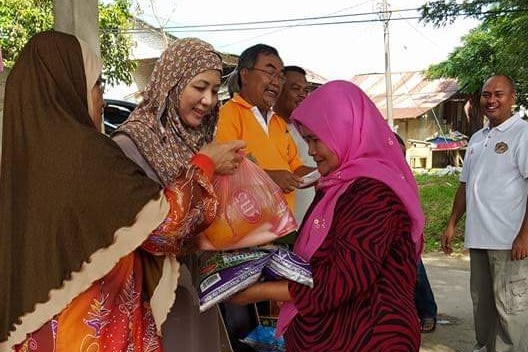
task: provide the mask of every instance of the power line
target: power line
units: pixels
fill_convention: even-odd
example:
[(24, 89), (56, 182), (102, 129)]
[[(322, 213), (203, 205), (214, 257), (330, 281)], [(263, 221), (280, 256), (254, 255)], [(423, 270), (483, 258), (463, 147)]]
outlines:
[[(234, 45), (250, 41), (259, 38), (270, 35), (276, 33), (286, 31), (292, 28), (277, 28), (279, 29), (274, 29), (244, 38), (244, 39), (222, 45), (218, 48), (225, 48)], [(325, 14), (325, 16), (330, 16), (341, 13), (345, 11), (353, 9), (364, 5), (371, 0), (367, 0), (363, 2), (337, 10)]]
[[(145, 33), (154, 29), (163, 30), (168, 32), (179, 33), (183, 32), (192, 33), (215, 32), (240, 31), (248, 31), (274, 29), (331, 25), (355, 24), (364, 23), (381, 22), (384, 20), (375, 18), (369, 19), (341, 21), (334, 21), (311, 23), (298, 23), (281, 25), (280, 23), (285, 23), (303, 21), (309, 21), (348, 17), (354, 17), (370, 15), (378, 15), (383, 14), (383, 10), (376, 12), (366, 12), (354, 14), (322, 16), (292, 19), (274, 20), (217, 24), (203, 24), (191, 25), (171, 26), (160, 28), (133, 28), (129, 29), (107, 28), (101, 30), (104, 32), (127, 33)], [(508, 13), (523, 12), (528, 12), (528, 10), (522, 9), (509, 9), (511, 10), (489, 11), (484, 11), (477, 13), (467, 13), (465, 12), (455, 15), (456, 17), (491, 14), (496, 15)], [(413, 16), (390, 18), (391, 21), (408, 20), (423, 20), (423, 16)], [(420, 8), (410, 8), (393, 11), (389, 11), (390, 13), (397, 12), (417, 11)], [(264, 24), (271, 24), (278, 23), (278, 25), (264, 26), (258, 26)], [(232, 27), (230, 28), (215, 28), (217, 27)]]
[[(291, 25), (279, 25), (282, 23), (287, 23), (303, 21), (313, 21), (351, 17), (357, 17), (371, 15), (378, 15), (383, 12), (378, 11), (374, 12), (365, 12), (348, 14), (319, 16), (300, 18), (289, 19), (269, 20), (246, 22), (240, 22), (213, 24), (178, 25), (176, 26), (163, 26), (162, 29), (166, 31), (177, 32), (206, 32), (225, 31), (246, 30), (275, 29), (304, 26), (319, 25), (344, 24), (349, 23), (379, 22), (379, 20), (371, 20), (373, 19), (350, 21), (327, 22), (295, 24)], [(395, 11), (396, 12), (403, 12), (416, 11), (420, 8), (409, 8)], [(144, 28), (131, 28), (133, 29), (121, 30), (121, 32), (128, 31), (144, 31)], [(117, 31), (120, 29), (114, 28), (107, 28), (102, 31)], [(207, 29), (208, 28), (214, 28), (216, 27), (231, 27), (229, 28), (222, 28), (221, 30)], [(258, 25), (272, 24), (274, 23), (280, 24), (275, 26), (260, 26)], [(410, 19), (416, 19), (421, 17), (406, 17)], [(237, 28), (242, 26), (251, 26), (248, 28)]]
[[(312, 23), (305, 23), (284, 25), (252, 27), (209, 29), (173, 29), (176, 27), (164, 27), (163, 30), (168, 32), (175, 33), (183, 32), (188, 33), (213, 32), (238, 31), (246, 31), (270, 29), (290, 28), (299, 27), (304, 27), (328, 25), (354, 24), (361, 23), (381, 22), (384, 20), (378, 19), (369, 19), (365, 20), (339, 21)], [(135, 33), (148, 32), (152, 29), (141, 29), (128, 29), (124, 30), (114, 29), (104, 29), (104, 31), (117, 31), (121, 33)], [(395, 18), (391, 20), (402, 20), (419, 19), (422, 17), (416, 16), (412, 17), (407, 17)]]
[(436, 45), (436, 42), (432, 40), (431, 39), (431, 38), (425, 35), (424, 34), (422, 31), (417, 28), (409, 21), (405, 20), (406, 24), (408, 25), (423, 38), (428, 41), (434, 45)]
[[(317, 20), (321, 20), (337, 18), (350, 17), (355, 17), (371, 15), (376, 15), (383, 12), (381, 11), (374, 12), (368, 12), (348, 14), (336, 15), (331, 15), (311, 17), (299, 18), (291, 19), (269, 20), (256, 21), (248, 22), (240, 22), (217, 24), (198, 24), (192, 25), (170, 26), (163, 28), (170, 28), (185, 29), (190, 28), (213, 27), (243, 26), (249, 26), (254, 25), (276, 23), (282, 23), (304, 21)], [(403, 9), (395, 11), (386, 11), (389, 12), (401, 12), (416, 11), (420, 8), (410, 8), (408, 9)]]

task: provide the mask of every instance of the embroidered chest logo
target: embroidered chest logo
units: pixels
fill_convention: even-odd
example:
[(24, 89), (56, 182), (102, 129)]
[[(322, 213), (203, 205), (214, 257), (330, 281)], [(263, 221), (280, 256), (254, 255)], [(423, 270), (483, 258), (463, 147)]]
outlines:
[(501, 154), (505, 153), (508, 149), (508, 145), (504, 142), (498, 142), (495, 146), (494, 150), (497, 154)]

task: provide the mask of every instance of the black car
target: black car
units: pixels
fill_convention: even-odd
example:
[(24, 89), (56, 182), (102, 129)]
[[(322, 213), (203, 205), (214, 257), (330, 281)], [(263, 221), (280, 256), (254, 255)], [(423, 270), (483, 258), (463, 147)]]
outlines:
[(118, 126), (126, 120), (130, 114), (135, 108), (138, 105), (135, 103), (122, 100), (109, 99), (105, 99), (106, 105), (104, 109), (104, 122), (105, 134), (110, 135), (116, 130)]

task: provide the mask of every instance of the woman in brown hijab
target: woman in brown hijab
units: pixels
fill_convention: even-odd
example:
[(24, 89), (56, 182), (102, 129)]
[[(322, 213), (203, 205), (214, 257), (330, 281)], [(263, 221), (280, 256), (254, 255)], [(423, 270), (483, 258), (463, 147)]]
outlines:
[[(193, 159), (186, 175), (162, 188), (146, 176), (138, 166), (125, 156), (116, 144), (99, 132), (103, 102), (99, 77), (101, 66), (98, 59), (74, 36), (52, 31), (38, 34), (31, 39), (22, 52), (7, 80), (4, 113), (2, 160), (0, 178), (0, 275), (2, 282), (0, 293), (0, 351), (22, 350), (55, 351), (161, 351), (159, 330), (173, 301), (179, 266), (174, 256), (213, 220), (217, 204), (209, 179), (215, 170), (231, 171), (238, 161), (237, 149), (242, 146), (240, 142), (202, 149)], [(159, 255), (164, 259), (160, 275), (152, 281), (147, 291), (143, 273), (148, 259)]]
[[(154, 68), (150, 81), (145, 89), (142, 102), (125, 123), (120, 126), (113, 138), (129, 157), (139, 165), (149, 177), (164, 186), (188, 173), (190, 160), (204, 144), (212, 141), (217, 122), (219, 102), (218, 93), (221, 82), (222, 64), (221, 57), (210, 44), (195, 38), (185, 38), (174, 41), (164, 52)], [(200, 314), (198, 299), (194, 285), (198, 275), (197, 254), (177, 257), (182, 264), (180, 268), (180, 280), (176, 295), (176, 301), (163, 328), (163, 347), (168, 351), (216, 352), (220, 350), (221, 333), (218, 309), (212, 309)]]

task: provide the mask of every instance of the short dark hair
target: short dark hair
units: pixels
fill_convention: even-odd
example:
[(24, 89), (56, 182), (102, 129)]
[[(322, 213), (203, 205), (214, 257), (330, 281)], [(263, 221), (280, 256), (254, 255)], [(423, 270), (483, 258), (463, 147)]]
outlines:
[(302, 68), (298, 66), (292, 65), (288, 65), (290, 66), (285, 66), (283, 70), (284, 73), (291, 72), (295, 72), (299, 73), (303, 75), (306, 75), (306, 71)]
[(274, 55), (279, 57), (279, 53), (274, 47), (264, 44), (256, 44), (244, 50), (240, 55), (237, 67), (239, 71), (244, 68), (248, 69), (253, 68), (256, 62), (258, 57), (260, 54), (269, 55)]
[(240, 91), (241, 86), (242, 84), (240, 76), (240, 71), (245, 68), (245, 69), (249, 69), (253, 68), (260, 54), (269, 55), (274, 55), (280, 58), (278, 51), (274, 47), (264, 44), (256, 44), (244, 50), (240, 55), (236, 69), (229, 76), (227, 83), (228, 89), (230, 96), (233, 96), (234, 93)]

